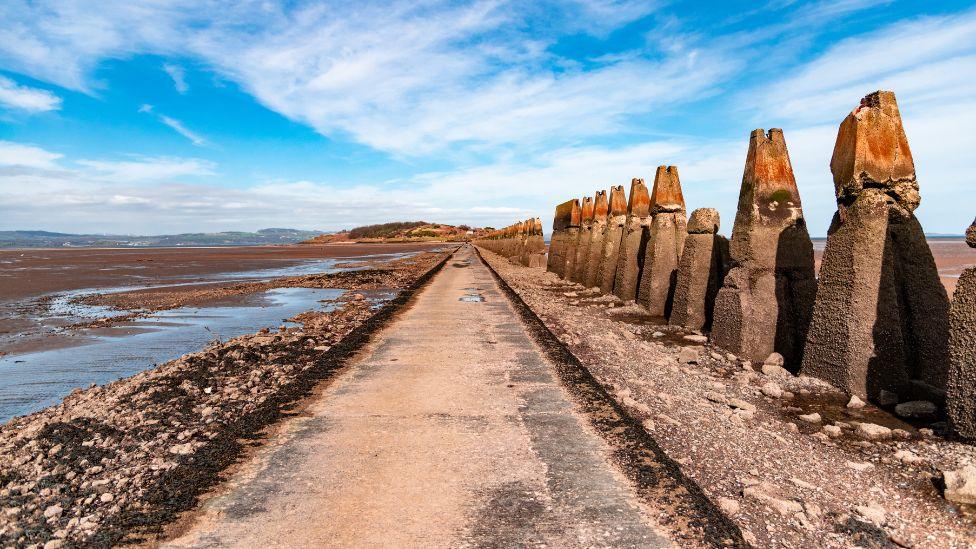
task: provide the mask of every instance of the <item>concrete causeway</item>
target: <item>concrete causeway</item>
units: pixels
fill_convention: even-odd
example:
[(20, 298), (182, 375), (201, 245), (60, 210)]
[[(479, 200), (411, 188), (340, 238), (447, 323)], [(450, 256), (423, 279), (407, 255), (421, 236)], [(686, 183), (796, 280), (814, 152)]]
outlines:
[(626, 479), (609, 463), (608, 448), (581, 416), (509, 301), (470, 245), (461, 249), (388, 327), (382, 330), (342, 375), (311, 399), (300, 415), (285, 421), (194, 516), (182, 522), (167, 547), (272, 547), (353, 546), (424, 547), (489, 546), (628, 547), (669, 545), (635, 497)]

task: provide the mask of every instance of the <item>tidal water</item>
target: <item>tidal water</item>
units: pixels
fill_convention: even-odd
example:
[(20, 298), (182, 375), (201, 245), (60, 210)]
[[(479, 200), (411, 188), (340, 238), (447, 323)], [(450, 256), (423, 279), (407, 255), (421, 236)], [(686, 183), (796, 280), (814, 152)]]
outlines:
[(136, 373), (202, 348), (215, 339), (227, 339), (284, 324), (286, 319), (308, 310), (328, 310), (333, 306), (330, 302), (341, 295), (345, 290), (331, 289), (279, 288), (255, 295), (257, 303), (231, 306), (190, 307), (158, 312), (148, 317), (114, 327), (106, 333), (90, 337), (86, 344), (0, 357), (0, 423), (13, 417), (27, 414), (57, 403), (74, 389), (87, 387), (91, 384), (104, 384)]

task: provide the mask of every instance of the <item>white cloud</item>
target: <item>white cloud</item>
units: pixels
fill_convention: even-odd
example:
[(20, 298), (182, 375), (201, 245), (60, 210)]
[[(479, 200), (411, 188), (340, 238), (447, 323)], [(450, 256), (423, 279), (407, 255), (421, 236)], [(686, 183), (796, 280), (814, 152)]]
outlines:
[(47, 151), (39, 147), (6, 141), (0, 141), (0, 166), (19, 166), (32, 168), (49, 169), (58, 169), (56, 161), (64, 155)]
[(7, 77), (0, 76), (0, 104), (9, 108), (22, 110), (30, 112), (41, 112), (60, 109), (62, 99), (49, 91), (19, 85)]
[(99, 180), (129, 183), (133, 182), (166, 180), (186, 176), (198, 177), (215, 175), (215, 165), (211, 162), (198, 159), (158, 157), (139, 157), (134, 160), (124, 161), (80, 160), (75, 163), (89, 169), (89, 175)]
[(170, 63), (163, 64), (163, 69), (171, 78), (173, 80), (175, 89), (181, 94), (185, 94), (190, 89), (185, 79), (185, 72), (182, 66)]
[(206, 144), (206, 140), (198, 134), (190, 130), (180, 121), (164, 115), (159, 115), (158, 117), (161, 122), (189, 140), (195, 145), (200, 146)]

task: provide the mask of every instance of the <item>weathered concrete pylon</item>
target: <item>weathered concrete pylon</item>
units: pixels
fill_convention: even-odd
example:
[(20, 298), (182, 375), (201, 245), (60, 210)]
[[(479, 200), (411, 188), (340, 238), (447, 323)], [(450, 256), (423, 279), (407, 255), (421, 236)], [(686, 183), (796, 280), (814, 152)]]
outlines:
[(913, 161), (893, 92), (879, 91), (865, 97), (840, 125), (831, 163), (839, 209), (829, 230), (820, 273), (819, 286), (803, 360), (802, 373), (827, 380), (845, 392), (863, 397), (876, 397), (882, 389), (908, 397), (939, 398), (946, 387), (948, 364), (948, 298), (919, 222), (913, 213), (921, 201)]
[(731, 267), (716, 298), (712, 336), (714, 343), (749, 360), (763, 361), (774, 351), (783, 355), (787, 367), (795, 371), (800, 363), (816, 290), (813, 249), (804, 218), (800, 199), (782, 130), (770, 129), (768, 133), (758, 128), (751, 135), (730, 247)]
[(541, 220), (539, 217), (528, 220), (529, 228), (526, 245), (526, 258), (525, 265), (531, 268), (546, 268), (545, 251), (545, 245)]
[(596, 192), (594, 199), (594, 210), (593, 223), (591, 228), (584, 273), (582, 283), (585, 287), (590, 288), (598, 285), (597, 281), (600, 264), (600, 259), (603, 247), (603, 241), (607, 224), (609, 206), (606, 191), (602, 190)]
[(643, 179), (633, 178), (628, 201), (626, 226), (622, 234), (619, 248), (613, 293), (625, 302), (636, 299), (638, 285), (644, 260), (643, 255), (649, 234), (650, 218), (650, 195)]
[(572, 203), (571, 218), (570, 225), (567, 229), (565, 240), (565, 262), (562, 277), (567, 280), (571, 280), (575, 268), (579, 237), (582, 219), (582, 207), (579, 199), (572, 199)]
[(679, 261), (687, 234), (685, 205), (676, 166), (658, 166), (650, 199), (650, 211), (651, 219), (649, 239), (646, 247), (638, 292), (637, 302), (647, 308), (651, 315), (666, 317), (670, 314)]
[(563, 276), (566, 263), (566, 255), (568, 232), (573, 220), (572, 216), (574, 208), (579, 209), (578, 200), (574, 199), (557, 205), (555, 211), (549, 248), (549, 253), (547, 263), (547, 270), (555, 273), (560, 276)]
[(612, 293), (613, 289), (621, 240), (626, 226), (627, 214), (627, 200), (623, 186), (611, 186), (608, 208), (608, 217), (604, 232), (603, 243), (599, 262), (597, 283), (602, 293), (607, 294)]
[(581, 222), (575, 250), (575, 258), (569, 279), (575, 282), (582, 283), (588, 251), (588, 246), (593, 223), (594, 207), (594, 199), (591, 197), (584, 197), (581, 206)]
[[(976, 267), (968, 267), (960, 276), (951, 304), (949, 321), (950, 327), (950, 366), (946, 394), (946, 405), (951, 429), (956, 435), (969, 440), (976, 440)], [(970, 247), (976, 248), (976, 219), (967, 231), (967, 242)]]
[(720, 219), (718, 211), (712, 208), (699, 208), (692, 212), (687, 225), (688, 236), (685, 241), (679, 265), (673, 305), (668, 324), (685, 327), (695, 330), (710, 330), (713, 318), (714, 302), (728, 268), (728, 239), (718, 234)]

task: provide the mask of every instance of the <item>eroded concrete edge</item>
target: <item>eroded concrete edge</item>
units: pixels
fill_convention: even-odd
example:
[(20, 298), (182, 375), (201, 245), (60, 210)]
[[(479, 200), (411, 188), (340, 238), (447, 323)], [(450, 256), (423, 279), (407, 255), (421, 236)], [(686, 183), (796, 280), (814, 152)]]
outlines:
[[(694, 531), (683, 532), (689, 537), (696, 538), (708, 546), (749, 547), (739, 527), (720, 510), (694, 481), (683, 474), (678, 464), (666, 454), (654, 439), (604, 388), (581, 362), (549, 329), (530, 307), (481, 254), (478, 248), (474, 247), (478, 255), (509, 299), (533, 338), (556, 368), (559, 378), (590, 423), (611, 448), (613, 459), (633, 484), (638, 496), (653, 507), (663, 507), (673, 509), (676, 519), (680, 519)], [(663, 521), (660, 526), (669, 527)]]

